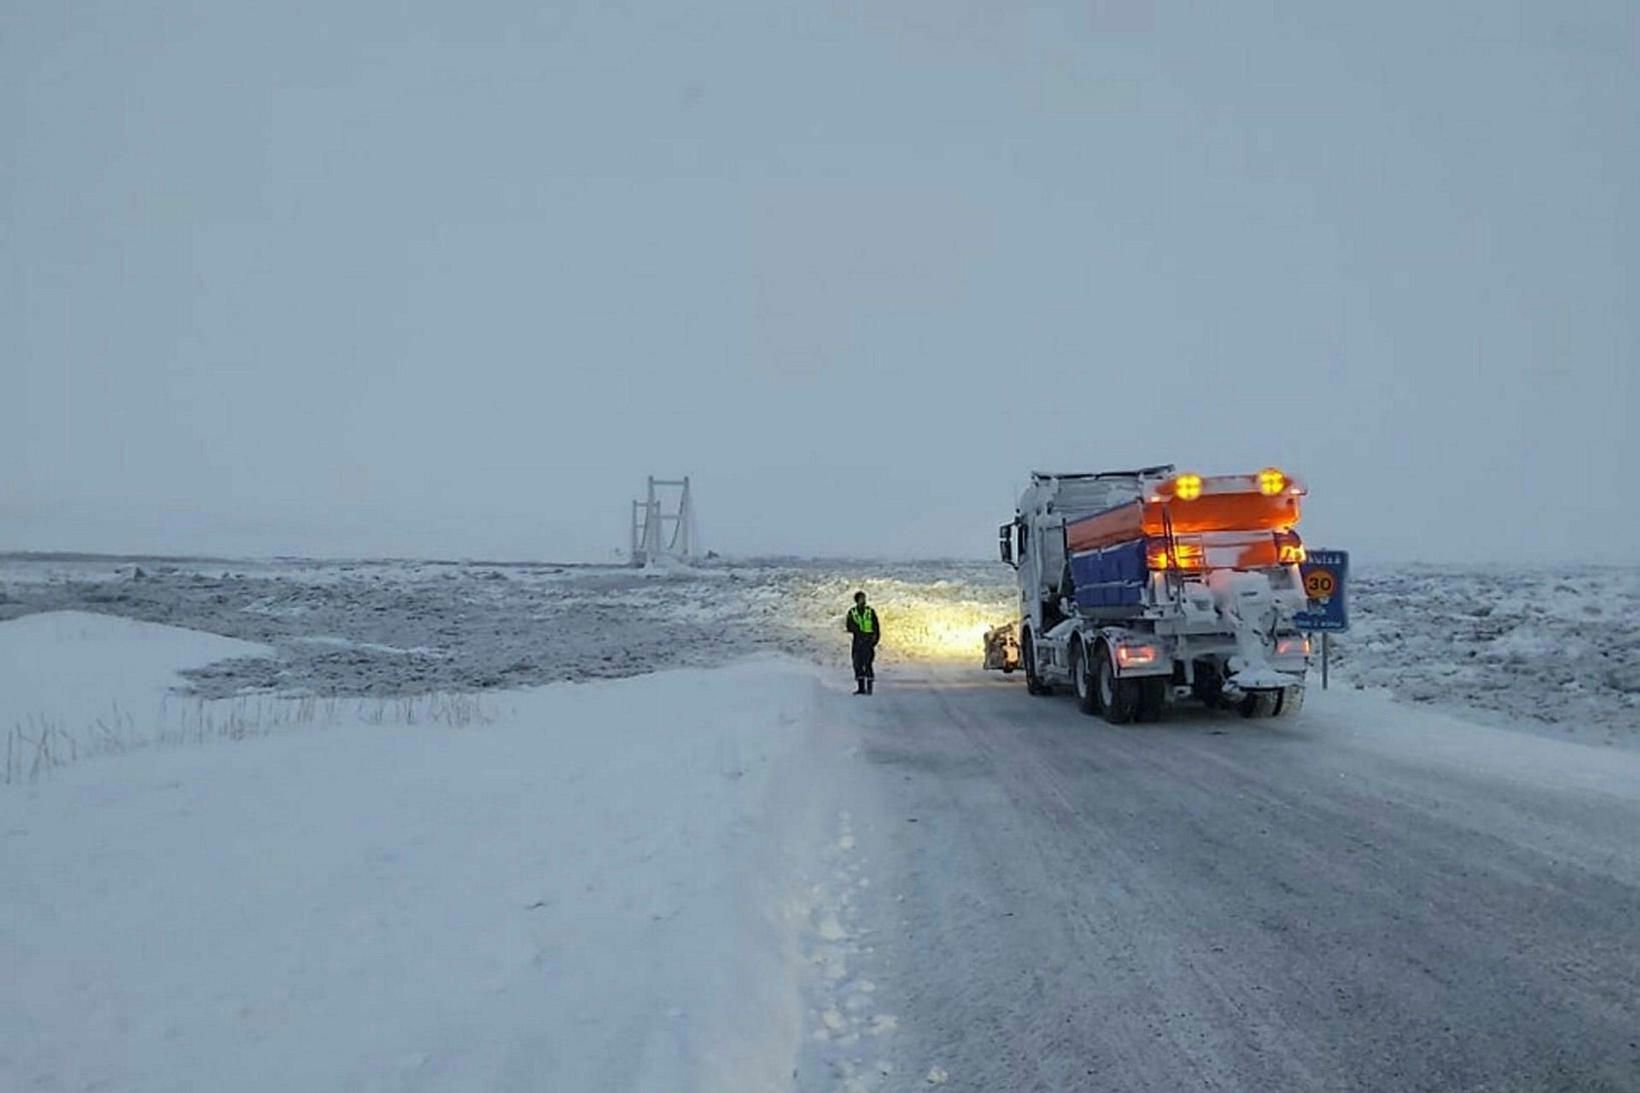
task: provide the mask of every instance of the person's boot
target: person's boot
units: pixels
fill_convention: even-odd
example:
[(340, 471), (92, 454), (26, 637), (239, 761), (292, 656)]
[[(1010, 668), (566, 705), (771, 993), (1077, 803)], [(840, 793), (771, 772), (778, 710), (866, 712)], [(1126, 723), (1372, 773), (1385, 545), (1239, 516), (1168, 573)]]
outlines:
[(874, 679), (868, 677), (865, 683), (865, 693), (868, 695), (872, 694), (874, 689)]
[(854, 694), (859, 695), (868, 693), (866, 680), (862, 677), (857, 679), (857, 688)]

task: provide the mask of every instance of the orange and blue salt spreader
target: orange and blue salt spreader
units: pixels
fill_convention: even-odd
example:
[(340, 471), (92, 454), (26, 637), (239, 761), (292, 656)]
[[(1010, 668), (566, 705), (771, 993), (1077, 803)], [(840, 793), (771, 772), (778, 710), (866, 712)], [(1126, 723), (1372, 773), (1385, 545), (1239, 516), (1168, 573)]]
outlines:
[(1209, 476), (1161, 465), (1126, 471), (1032, 474), (1013, 521), (998, 529), (1002, 560), (1017, 570), (1021, 618), (993, 629), (986, 635), (986, 667), (1023, 671), (1029, 692), (1044, 695), (1063, 685), (1075, 693), (1083, 710), (1116, 723), (1155, 719), (1176, 702), (1194, 700), (1256, 716), (1291, 715), (1301, 706), (1310, 660), (1310, 645), (1292, 619), (1307, 603), (1299, 568), (1306, 551), (1297, 530), (1306, 489), (1296, 478), (1273, 466), (1253, 473)]

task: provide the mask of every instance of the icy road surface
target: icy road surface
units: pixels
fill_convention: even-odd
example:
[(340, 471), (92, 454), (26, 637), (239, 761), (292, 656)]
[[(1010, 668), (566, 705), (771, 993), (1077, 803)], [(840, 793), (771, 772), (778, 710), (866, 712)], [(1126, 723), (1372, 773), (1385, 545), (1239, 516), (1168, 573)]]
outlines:
[(849, 731), (840, 770), (848, 850), (836, 853), (830, 888), (853, 893), (834, 957), (873, 983), (872, 1006), (898, 1016), (889, 1050), (865, 1028), (815, 1029), (801, 1068), (801, 1088), (1016, 1090), (1640, 1090), (1640, 754), (1476, 726), (1355, 692), (1316, 695), (1296, 723), (1193, 713), (1160, 725), (1117, 728), (1081, 715), (1069, 698), (1030, 698), (1019, 683), (968, 671), (926, 672), (885, 681), (874, 698), (838, 697)]

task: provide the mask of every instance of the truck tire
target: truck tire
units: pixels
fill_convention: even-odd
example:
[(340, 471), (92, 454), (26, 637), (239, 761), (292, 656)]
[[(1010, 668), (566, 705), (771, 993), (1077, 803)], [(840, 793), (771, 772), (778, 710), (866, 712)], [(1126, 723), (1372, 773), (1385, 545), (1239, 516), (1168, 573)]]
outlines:
[(1020, 642), (1022, 666), (1025, 674), (1027, 690), (1029, 694), (1041, 696), (1052, 694), (1052, 687), (1039, 677), (1036, 668), (1036, 656), (1033, 637), (1029, 628), (1021, 630)]
[(1135, 719), (1140, 722), (1155, 722), (1161, 720), (1165, 708), (1167, 691), (1169, 680), (1163, 677), (1152, 677), (1138, 680), (1139, 692)]
[(1280, 700), (1280, 691), (1258, 691), (1247, 695), (1239, 703), (1238, 710), (1244, 718), (1259, 718), (1276, 716)]
[(1096, 688), (1098, 702), (1102, 706), (1105, 719), (1112, 724), (1127, 724), (1133, 720), (1139, 705), (1139, 680), (1117, 678), (1110, 656), (1101, 646), (1095, 650), (1098, 684)]
[(1091, 716), (1100, 713), (1100, 708), (1098, 694), (1083, 643), (1078, 639), (1072, 644), (1070, 670), (1079, 708), (1083, 713)]
[(1280, 693), (1273, 716), (1283, 718), (1294, 718), (1301, 711), (1304, 703), (1305, 689), (1300, 686), (1284, 688)]

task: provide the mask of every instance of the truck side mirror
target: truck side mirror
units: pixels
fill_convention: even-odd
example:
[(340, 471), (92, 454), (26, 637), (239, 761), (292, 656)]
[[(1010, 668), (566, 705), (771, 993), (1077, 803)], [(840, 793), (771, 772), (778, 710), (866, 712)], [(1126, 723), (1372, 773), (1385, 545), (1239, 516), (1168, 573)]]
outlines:
[(1015, 564), (1013, 553), (1012, 536), (1013, 524), (1007, 524), (999, 526), (999, 550), (1001, 561), (1011, 566)]

